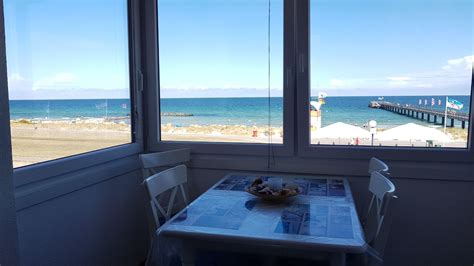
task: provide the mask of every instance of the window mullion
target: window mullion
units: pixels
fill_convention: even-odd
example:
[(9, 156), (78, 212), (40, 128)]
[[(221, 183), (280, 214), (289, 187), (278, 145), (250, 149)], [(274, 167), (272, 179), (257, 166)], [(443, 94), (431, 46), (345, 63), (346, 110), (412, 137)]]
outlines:
[(310, 141), (309, 128), (309, 119), (308, 112), (309, 108), (310, 86), (310, 68), (309, 59), (310, 53), (309, 49), (310, 45), (309, 32), (309, 0), (296, 1), (296, 49), (295, 53), (297, 62), (296, 69), (297, 73), (296, 78), (296, 100), (297, 104), (296, 108), (297, 134), (297, 139), (298, 155), (308, 150)]
[(18, 265), (18, 247), (15, 204), (13, 180), (13, 171), (11, 143), (10, 122), (7, 68), (6, 67), (6, 54), (4, 34), (5, 32), (4, 22), (3, 1), (0, 1), (0, 19), (1, 23), (0, 30), (0, 51), (1, 55), (0, 68), (1, 81), (0, 92), (0, 177), (0, 248), (0, 265)]

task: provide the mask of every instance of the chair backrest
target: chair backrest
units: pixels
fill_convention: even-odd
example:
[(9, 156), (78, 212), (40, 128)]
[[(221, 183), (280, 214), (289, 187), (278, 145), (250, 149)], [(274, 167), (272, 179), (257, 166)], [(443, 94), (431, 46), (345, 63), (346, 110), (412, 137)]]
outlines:
[(178, 164), (182, 164), (190, 160), (190, 149), (177, 149), (179, 150), (174, 150), (162, 152), (143, 154), (140, 155), (140, 159), (142, 166), (143, 177), (146, 178), (158, 172), (157, 168), (168, 166), (173, 166)]
[(389, 168), (387, 164), (379, 159), (375, 157), (373, 157), (370, 159), (368, 172), (370, 176), (375, 170), (375, 172), (379, 172), (383, 174), (387, 174), (389, 170)]
[(382, 258), (390, 227), (392, 210), (392, 206), (390, 203), (397, 198), (394, 193), (396, 189), (393, 183), (385, 176), (378, 172), (372, 172), (369, 185), (369, 190), (373, 195), (374, 199), (368, 210), (367, 218), (364, 230), (366, 241), (370, 246), (369, 251), (375, 252), (375, 257)]
[[(385, 176), (389, 175), (389, 168), (387, 164), (381, 160), (375, 157), (373, 157), (370, 159), (368, 171), (370, 177), (373, 172), (378, 172), (384, 174)], [(375, 195), (371, 195), (369, 200), (365, 200), (364, 203), (362, 212), (364, 216), (362, 217), (361, 221), (363, 225), (366, 223), (368, 210), (373, 204), (375, 199)]]
[[(151, 208), (152, 210), (155, 222), (157, 228), (160, 227), (160, 223), (159, 219), (160, 215), (164, 217), (167, 222), (171, 217), (177, 194), (179, 188), (184, 202), (188, 206), (188, 199), (183, 185), (187, 182), (187, 170), (185, 165), (179, 165), (177, 166), (152, 175), (145, 180), (146, 187), (149, 194)], [(158, 199), (160, 195), (169, 190), (172, 190), (167, 204), (167, 208), (162, 207)]]

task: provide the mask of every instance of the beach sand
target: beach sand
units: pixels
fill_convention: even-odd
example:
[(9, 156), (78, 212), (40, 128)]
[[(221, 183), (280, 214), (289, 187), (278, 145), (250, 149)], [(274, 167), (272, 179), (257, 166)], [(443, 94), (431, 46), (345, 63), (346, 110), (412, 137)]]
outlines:
[[(177, 127), (171, 124), (167, 124), (161, 126), (162, 138), (163, 141), (190, 141), (213, 142), (227, 142), (250, 143), (269, 143), (269, 132), (268, 127), (262, 126), (228, 125), (208, 125), (204, 126), (198, 125), (191, 125), (187, 127)], [(270, 131), (272, 132), (271, 138), (272, 143), (279, 144), (283, 143), (283, 127), (271, 127)]]
[[(124, 144), (131, 142), (131, 127), (125, 123), (105, 122), (101, 119), (86, 119), (70, 121), (43, 121), (17, 120), (11, 121), (14, 168), (70, 156)], [(162, 125), (162, 140), (167, 141), (227, 142), (242, 143), (269, 143), (269, 132), (268, 127), (262, 126), (258, 127), (239, 125), (193, 125), (185, 127), (177, 127), (171, 124)], [(454, 139), (450, 143), (433, 143), (444, 147), (466, 147), (467, 131), (459, 128), (448, 128), (447, 133)], [(426, 147), (426, 142), (420, 141), (387, 141), (381, 142), (374, 140), (374, 146), (403, 146)], [(332, 139), (312, 139), (311, 144), (338, 145), (355, 145), (355, 141), (351, 139), (330, 138)], [(272, 127), (272, 143), (279, 144), (283, 143), (283, 127)], [(359, 146), (370, 146), (372, 141), (368, 139), (360, 139)]]
[(96, 120), (73, 123), (70, 121), (46, 121), (34, 123), (27, 120), (11, 121), (13, 160), (14, 167), (19, 167), (32, 164), (70, 156), (114, 146), (125, 144), (131, 142), (131, 131), (129, 125), (108, 122), (102, 123)]

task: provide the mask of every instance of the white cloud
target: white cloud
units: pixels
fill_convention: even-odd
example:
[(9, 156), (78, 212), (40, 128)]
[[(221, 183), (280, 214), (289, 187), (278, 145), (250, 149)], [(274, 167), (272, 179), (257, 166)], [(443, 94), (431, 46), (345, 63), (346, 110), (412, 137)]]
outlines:
[(448, 65), (443, 66), (442, 69), (445, 70), (468, 69), (466, 70), (468, 70), (472, 68), (472, 64), (474, 63), (474, 55), (470, 55), (460, 58), (448, 60)]
[(392, 77), (387, 77), (387, 80), (394, 82), (405, 82), (413, 80), (413, 78), (405, 76), (396, 76)]
[(385, 78), (389, 81), (389, 85), (394, 86), (404, 86), (408, 84), (415, 79), (411, 78), (413, 77), (403, 76), (391, 76), (393, 77), (389, 77)]
[(55, 76), (43, 78), (35, 82), (32, 87), (33, 91), (45, 89), (52, 89), (65, 88), (69, 89), (74, 88), (76, 83), (77, 79), (75, 75), (70, 73), (59, 73), (55, 75)]
[(433, 84), (417, 84), (415, 85), (414, 86), (414, 87), (421, 88), (432, 88), (433, 86)]
[(331, 80), (330, 81), (330, 86), (333, 87), (340, 87), (345, 85), (346, 83), (345, 81), (337, 79), (333, 79)]
[(26, 80), (18, 73), (13, 73), (8, 76), (8, 81), (9, 83), (14, 82), (20, 82)]
[(464, 62), (464, 58), (460, 58), (458, 59), (454, 59), (448, 60), (448, 64), (451, 65), (458, 65)]
[(22, 74), (17, 73), (13, 73), (8, 76), (8, 85), (9, 93), (12, 94), (12, 92), (21, 91), (26, 91), (31, 89), (31, 85), (32, 85), (31, 81), (21, 75)]

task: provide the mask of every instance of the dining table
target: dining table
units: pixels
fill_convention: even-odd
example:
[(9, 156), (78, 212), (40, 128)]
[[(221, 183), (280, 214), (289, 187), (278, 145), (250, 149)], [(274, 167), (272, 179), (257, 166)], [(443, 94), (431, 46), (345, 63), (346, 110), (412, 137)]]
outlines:
[[(170, 266), (173, 257), (180, 256), (182, 265), (187, 266), (194, 265), (199, 250), (227, 250), (257, 254), (272, 258), (279, 257), (313, 259), (323, 259), (329, 261), (331, 265), (346, 265), (346, 254), (366, 252), (367, 246), (347, 178), (343, 177), (313, 176), (306, 175), (247, 173), (230, 173), (178, 213), (155, 232), (146, 265)], [(267, 201), (245, 191), (258, 177), (264, 182), (279, 176), (283, 183), (298, 186), (299, 195), (279, 201)]]

